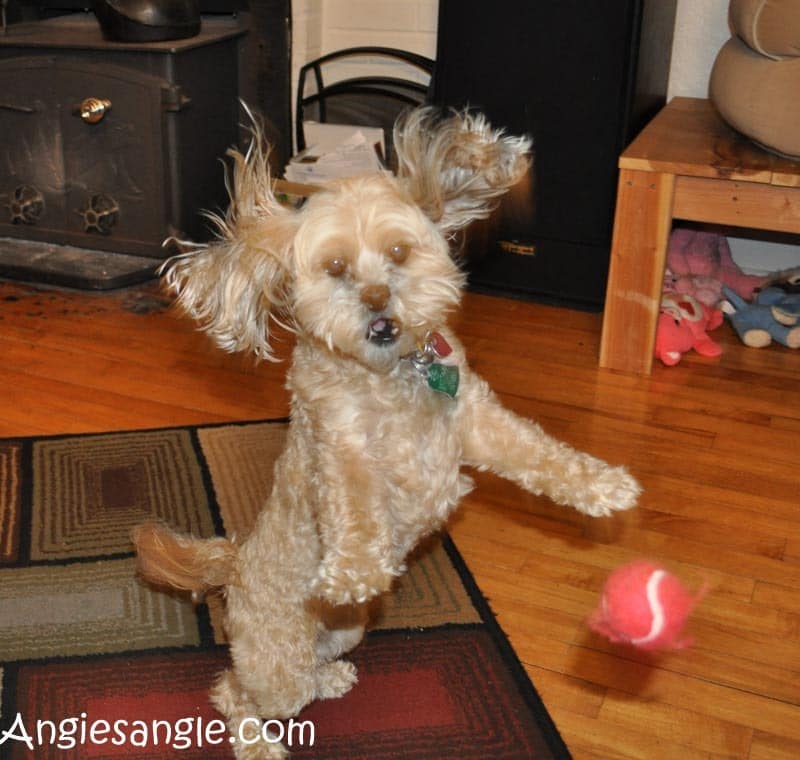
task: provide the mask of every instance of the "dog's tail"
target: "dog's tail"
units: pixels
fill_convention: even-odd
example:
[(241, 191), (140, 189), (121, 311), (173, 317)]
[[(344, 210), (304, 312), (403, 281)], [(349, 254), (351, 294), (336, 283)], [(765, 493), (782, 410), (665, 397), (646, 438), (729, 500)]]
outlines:
[(132, 537), (137, 553), (137, 569), (141, 576), (149, 582), (199, 594), (232, 583), (236, 575), (236, 547), (228, 539), (217, 537), (206, 539), (198, 539), (179, 534), (160, 524), (148, 523), (133, 528)]

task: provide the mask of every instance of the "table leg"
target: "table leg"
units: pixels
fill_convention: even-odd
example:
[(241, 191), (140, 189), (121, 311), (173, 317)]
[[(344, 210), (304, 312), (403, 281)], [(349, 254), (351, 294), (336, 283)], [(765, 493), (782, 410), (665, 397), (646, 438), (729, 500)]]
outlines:
[(671, 228), (675, 175), (624, 169), (620, 171), (609, 274), (604, 313), (600, 352), (600, 367), (646, 375), (651, 371), (656, 328), (658, 318), (669, 234)]

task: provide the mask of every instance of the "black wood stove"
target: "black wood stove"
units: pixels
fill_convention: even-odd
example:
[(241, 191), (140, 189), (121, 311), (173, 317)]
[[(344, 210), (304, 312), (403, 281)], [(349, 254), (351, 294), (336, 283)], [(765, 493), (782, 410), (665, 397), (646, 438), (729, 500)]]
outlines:
[(148, 277), (168, 253), (161, 245), (168, 236), (204, 241), (210, 235), (201, 210), (219, 210), (227, 203), (220, 159), (237, 140), (239, 117), (239, 49), (246, 27), (235, 15), (204, 17), (200, 31), (195, 37), (164, 42), (125, 43), (105, 40), (94, 14), (74, 13), (34, 22), (12, 24), (0, 38), (0, 275), (98, 289), (116, 287)]

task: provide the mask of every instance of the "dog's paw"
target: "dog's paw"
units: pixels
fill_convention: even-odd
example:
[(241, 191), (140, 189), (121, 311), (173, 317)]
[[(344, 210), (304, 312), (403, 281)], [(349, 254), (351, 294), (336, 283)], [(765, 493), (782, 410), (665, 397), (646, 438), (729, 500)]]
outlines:
[(266, 741), (261, 735), (261, 730), (265, 730), (261, 722), (251, 724), (255, 733), (243, 731), (244, 736), (240, 737), (231, 734), (231, 746), (236, 760), (284, 760), (289, 757), (289, 753), (281, 742), (266, 728), (271, 741)]
[(342, 581), (328, 577), (318, 579), (314, 586), (313, 591), (315, 595), (334, 606), (362, 604), (387, 590), (389, 585), (375, 585), (362, 581), (346, 580)]
[(241, 745), (238, 747), (234, 743), (233, 747), (235, 760), (285, 760), (290, 757), (289, 753), (281, 744), (277, 743), (262, 743), (247, 746)]
[(316, 698), (321, 699), (329, 699), (338, 698), (347, 693), (358, 680), (356, 668), (351, 662), (344, 660), (338, 660), (321, 665), (317, 671), (317, 681)]
[(285, 760), (290, 757), (289, 752), (284, 748), (282, 744), (276, 743), (260, 743), (255, 745), (241, 746), (238, 750), (234, 744), (234, 757), (238, 760)]
[(312, 589), (314, 595), (333, 605), (350, 605), (363, 603), (388, 590), (391, 584), (395, 574), (379, 567), (362, 570), (354, 566), (343, 568), (334, 569), (330, 563), (323, 562)]
[(598, 461), (598, 472), (592, 476), (591, 482), (586, 489), (574, 503), (575, 508), (584, 513), (594, 517), (607, 516), (615, 511), (626, 510), (635, 506), (642, 490), (640, 485), (627, 471), (624, 467), (612, 467)]

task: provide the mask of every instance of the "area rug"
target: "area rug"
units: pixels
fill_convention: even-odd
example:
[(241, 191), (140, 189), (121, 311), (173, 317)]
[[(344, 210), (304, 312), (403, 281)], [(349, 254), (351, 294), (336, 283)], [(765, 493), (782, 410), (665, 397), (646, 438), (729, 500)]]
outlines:
[[(207, 689), (228, 658), (220, 620), (221, 600), (214, 597), (195, 607), (186, 597), (153, 591), (136, 579), (129, 532), (139, 522), (154, 518), (199, 535), (246, 532), (271, 487), (272, 465), (285, 437), (286, 421), (0, 441), (0, 758), (230, 758), (230, 743), (207, 699)], [(358, 669), (359, 683), (342, 699), (317, 702), (280, 729), (295, 758), (389, 760), (566, 758), (570, 756), (540, 699), (451, 540), (445, 534), (420, 549), (394, 591), (376, 605), (373, 629), (351, 656)]]

